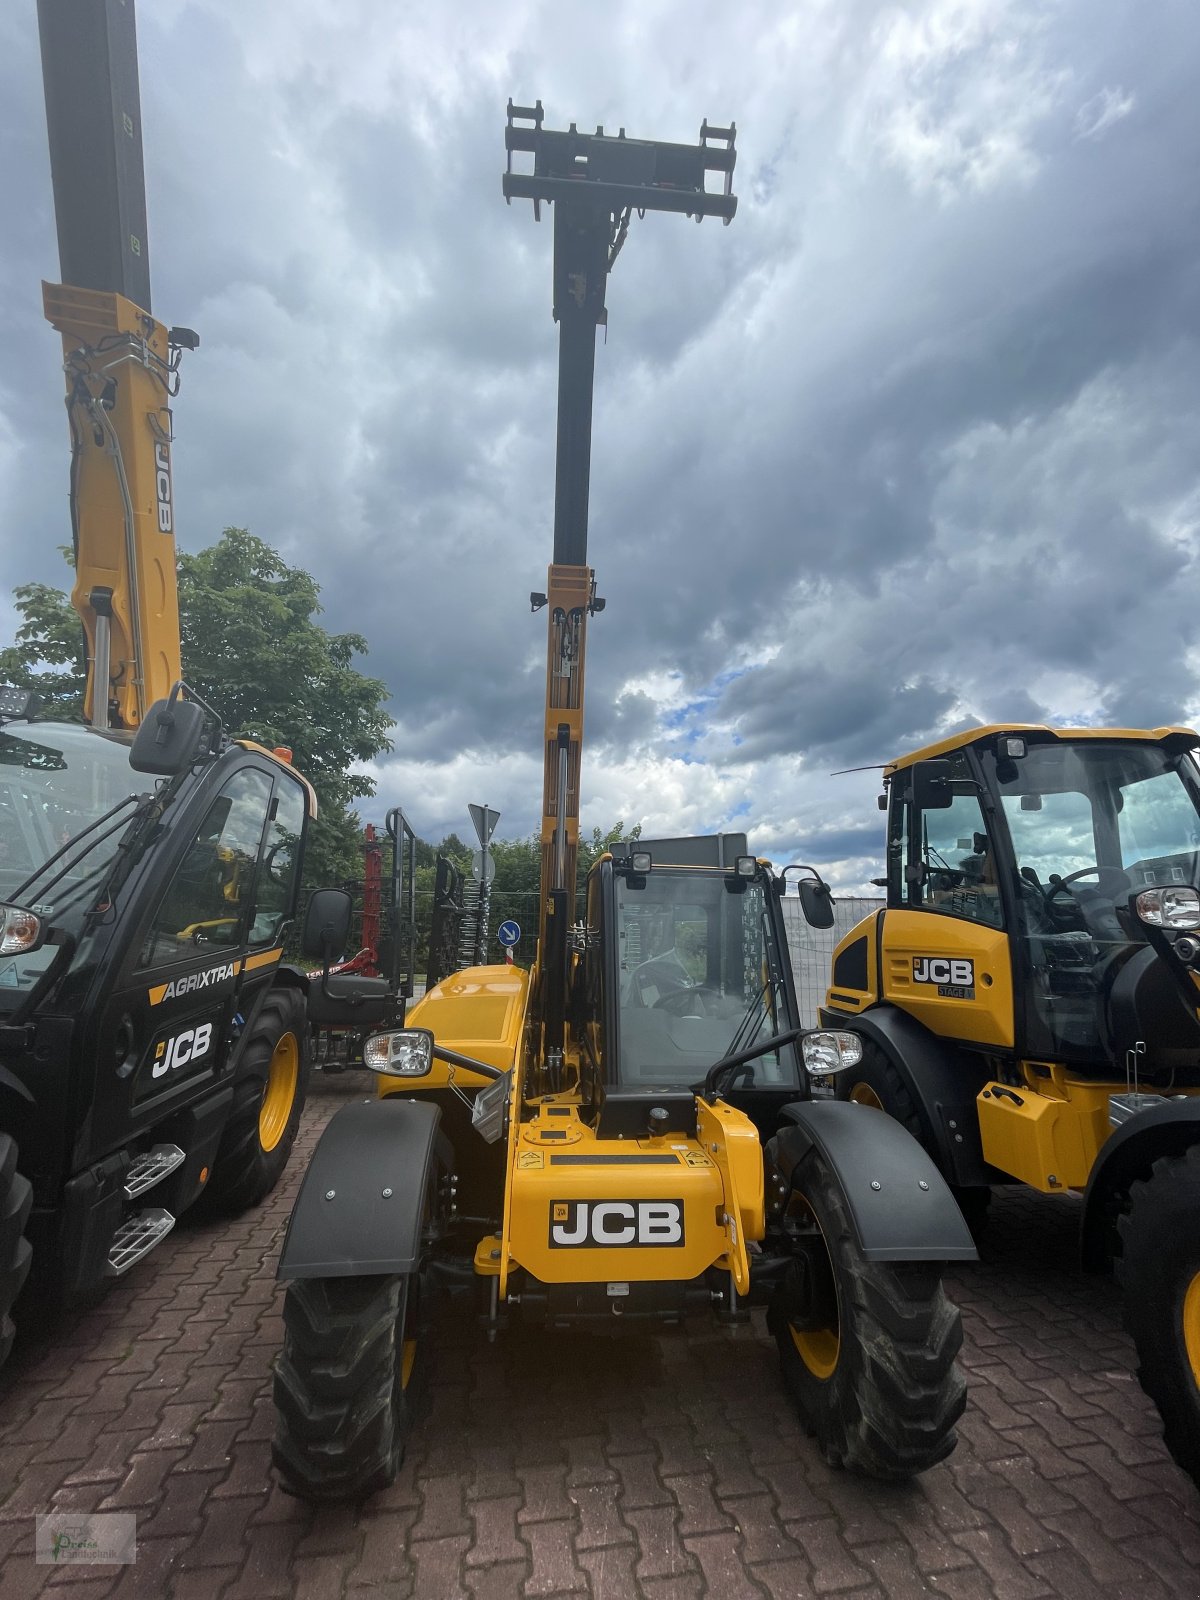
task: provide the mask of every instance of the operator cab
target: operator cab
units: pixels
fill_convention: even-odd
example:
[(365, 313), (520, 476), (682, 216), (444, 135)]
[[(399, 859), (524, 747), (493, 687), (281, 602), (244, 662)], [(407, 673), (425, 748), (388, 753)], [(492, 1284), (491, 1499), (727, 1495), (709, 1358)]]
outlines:
[[(602, 1132), (619, 1115), (616, 1107), (641, 1095), (689, 1102), (714, 1063), (795, 1027), (796, 1007), (777, 899), (769, 873), (755, 862), (753, 876), (721, 868), (651, 863), (650, 871), (635, 872), (632, 862), (603, 858), (592, 870), (588, 880), (586, 950), (576, 957), (573, 1028), (580, 1047), (583, 1097), (604, 1106)], [(723, 1097), (751, 1113), (755, 1101), (765, 1110), (797, 1096), (802, 1080), (797, 1046), (792, 1041), (734, 1069)]]
[[(1008, 933), (1016, 995), (1024, 997), (1016, 1044), (1024, 1056), (1067, 1061), (1081, 1067), (1141, 1045), (1144, 1068), (1166, 1071), (1200, 1066), (1200, 1035), (1184, 984), (1156, 957), (1133, 902), (1146, 889), (1187, 887), (1200, 890), (1200, 787), (1192, 751), (1200, 740), (1184, 730), (1160, 730), (1149, 736), (1030, 729), (995, 732), (933, 760), (916, 760), (893, 773), (889, 835), (889, 905), (928, 910)], [(937, 767), (936, 790), (929, 787), (928, 772)]]

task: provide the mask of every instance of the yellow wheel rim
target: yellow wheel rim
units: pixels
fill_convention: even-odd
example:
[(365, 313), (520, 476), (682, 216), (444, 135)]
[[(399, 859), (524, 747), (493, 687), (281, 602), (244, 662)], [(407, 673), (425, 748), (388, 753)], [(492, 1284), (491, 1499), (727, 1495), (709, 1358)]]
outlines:
[[(831, 1378), (837, 1368), (840, 1351), (840, 1323), (835, 1320), (834, 1325), (802, 1331), (789, 1321), (788, 1330), (797, 1352), (807, 1368), (818, 1380), (825, 1381)], [(802, 1196), (795, 1196), (798, 1205), (793, 1203), (792, 1214), (803, 1214), (810, 1218), (828, 1253), (828, 1248), (818, 1222), (810, 1207)]]
[(404, 1390), (408, 1388), (417, 1354), (417, 1341), (413, 1339), (403, 1340), (401, 1372), (401, 1385)]
[(1183, 1330), (1185, 1347), (1194, 1382), (1200, 1387), (1200, 1271), (1191, 1280), (1185, 1294), (1183, 1306)]
[(880, 1097), (870, 1085), (864, 1082), (859, 1082), (852, 1087), (849, 1093), (849, 1099), (853, 1102), (873, 1107), (882, 1111), (884, 1109)]
[(789, 1332), (802, 1361), (814, 1376), (823, 1381), (828, 1380), (836, 1369), (840, 1351), (840, 1334), (837, 1328), (802, 1331), (789, 1325)]
[(278, 1145), (287, 1127), (293, 1108), (299, 1075), (299, 1046), (295, 1035), (289, 1031), (280, 1037), (274, 1049), (269, 1066), (267, 1084), (259, 1114), (259, 1129), (260, 1143), (264, 1151), (270, 1152)]

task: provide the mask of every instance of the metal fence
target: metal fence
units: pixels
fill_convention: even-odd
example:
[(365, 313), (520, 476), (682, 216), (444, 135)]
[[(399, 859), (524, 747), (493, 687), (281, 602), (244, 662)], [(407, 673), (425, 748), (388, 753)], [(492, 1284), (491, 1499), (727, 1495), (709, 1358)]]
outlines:
[(835, 925), (827, 929), (814, 929), (805, 920), (798, 897), (787, 897), (782, 904), (800, 1011), (799, 1023), (806, 1026), (817, 1025), (818, 1009), (824, 1002), (830, 979), (833, 952), (836, 945), (857, 922), (884, 906), (884, 899), (849, 897), (835, 900)]

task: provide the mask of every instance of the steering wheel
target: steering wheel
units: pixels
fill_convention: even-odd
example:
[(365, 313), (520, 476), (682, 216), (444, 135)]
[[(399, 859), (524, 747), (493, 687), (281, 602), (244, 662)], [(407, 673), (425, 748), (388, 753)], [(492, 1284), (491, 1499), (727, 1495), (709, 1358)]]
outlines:
[(1114, 897), (1129, 890), (1130, 882), (1127, 874), (1121, 870), (1109, 867), (1089, 866), (1058, 878), (1041, 890), (1047, 903), (1075, 881), (1084, 877), (1093, 876), (1097, 878), (1097, 888), (1100, 893)]
[(652, 1009), (661, 1009), (675, 1016), (709, 1017), (715, 1014), (713, 1002), (721, 998), (719, 990), (708, 986), (698, 986), (671, 991), (662, 995), (653, 1004)]

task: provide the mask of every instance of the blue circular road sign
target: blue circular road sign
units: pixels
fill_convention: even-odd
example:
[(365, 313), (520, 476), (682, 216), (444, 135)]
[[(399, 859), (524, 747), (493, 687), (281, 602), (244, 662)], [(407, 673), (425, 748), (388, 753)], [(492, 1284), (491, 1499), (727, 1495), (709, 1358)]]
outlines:
[(521, 930), (519, 924), (512, 920), (506, 920), (499, 925), (496, 936), (500, 944), (508, 949), (515, 946), (521, 938)]

